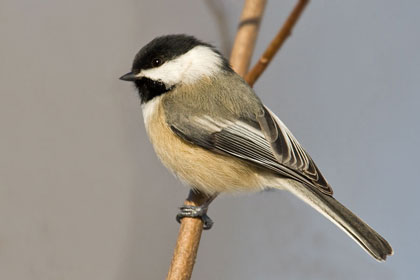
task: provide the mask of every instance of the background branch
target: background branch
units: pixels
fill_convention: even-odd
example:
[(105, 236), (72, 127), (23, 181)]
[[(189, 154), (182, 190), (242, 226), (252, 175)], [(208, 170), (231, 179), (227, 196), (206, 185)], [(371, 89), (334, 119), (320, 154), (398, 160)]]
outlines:
[(300, 0), (296, 5), (283, 25), (275, 37), (271, 42), (261, 57), (253, 68), (246, 75), (245, 79), (252, 88), (255, 82), (270, 63), (274, 56), (281, 47), (286, 39), (289, 37), (294, 26), (301, 15), (304, 9), (309, 2), (309, 0)]
[(231, 51), (232, 41), (231, 35), (229, 31), (228, 15), (226, 10), (223, 5), (225, 4), (223, 0), (205, 0), (204, 2), (207, 6), (210, 11), (213, 15), (213, 16), (218, 28), (221, 40), (220, 44), (219, 49), (223, 54), (227, 54)]
[(246, 0), (244, 6), (240, 19), (237, 33), (235, 39), (230, 58), (230, 63), (233, 69), (240, 75), (244, 77), (248, 70), (250, 63), (262, 17), (266, 4), (266, 0)]

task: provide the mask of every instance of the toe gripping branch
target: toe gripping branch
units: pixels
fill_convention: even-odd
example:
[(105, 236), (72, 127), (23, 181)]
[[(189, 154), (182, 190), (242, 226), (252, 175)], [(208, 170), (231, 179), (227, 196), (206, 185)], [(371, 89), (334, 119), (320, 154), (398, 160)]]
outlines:
[(182, 205), (184, 206), (180, 207), (180, 212), (177, 214), (176, 219), (181, 224), (181, 220), (186, 217), (195, 218), (200, 218), (203, 222), (203, 230), (208, 230), (212, 228), (213, 222), (207, 214), (208, 206), (208, 205), (193, 206), (191, 205)]

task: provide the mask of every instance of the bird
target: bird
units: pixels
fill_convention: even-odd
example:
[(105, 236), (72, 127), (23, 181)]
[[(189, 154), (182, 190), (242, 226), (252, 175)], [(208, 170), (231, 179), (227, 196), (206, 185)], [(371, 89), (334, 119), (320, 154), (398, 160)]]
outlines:
[(192, 189), (205, 194), (207, 198), (206, 202), (199, 206), (184, 205), (177, 217), (178, 222), (185, 217), (193, 217), (202, 219), (207, 230), (213, 223), (207, 215), (208, 204), (220, 193), (258, 192), (269, 189), (280, 189), (289, 191), (318, 211), (345, 232), (376, 260), (384, 261), (388, 255), (393, 255), (393, 249), (385, 239), (333, 197), (333, 190), (312, 159), (281, 120), (263, 103), (253, 90), (231, 67), (227, 59), (212, 45), (189, 35), (181, 34), (171, 34), (157, 37), (141, 48), (135, 56), (130, 72), (120, 77), (121, 80), (133, 82), (139, 95), (146, 131), (158, 158), (175, 176)]

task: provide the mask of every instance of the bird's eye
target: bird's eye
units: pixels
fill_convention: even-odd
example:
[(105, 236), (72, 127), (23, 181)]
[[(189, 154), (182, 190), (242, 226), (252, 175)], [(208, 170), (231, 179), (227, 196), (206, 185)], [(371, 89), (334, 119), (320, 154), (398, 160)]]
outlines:
[(151, 62), (152, 67), (157, 67), (161, 65), (162, 64), (162, 60), (159, 58), (156, 58), (152, 59), (152, 64)]

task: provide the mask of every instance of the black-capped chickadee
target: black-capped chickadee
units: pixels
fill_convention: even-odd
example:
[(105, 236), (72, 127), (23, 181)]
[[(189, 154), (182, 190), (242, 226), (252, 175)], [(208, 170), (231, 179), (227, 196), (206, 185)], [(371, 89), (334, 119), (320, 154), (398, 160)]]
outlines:
[(359, 218), (332, 197), (332, 189), (311, 158), (280, 119), (269, 110), (240, 76), (233, 71), (228, 62), (214, 47), (191, 36), (181, 35), (169, 35), (156, 38), (139, 51), (134, 60), (131, 71), (119, 79), (134, 82), (140, 95), (145, 125), (149, 137), (158, 156), (165, 166), (187, 185), (208, 195), (208, 202), (202, 208), (185, 207), (181, 216), (196, 216), (205, 217), (206, 205), (219, 193), (253, 192), (271, 188), (288, 190), (310, 205), (333, 222), (344, 231), (377, 260), (382, 261), (394, 252), (387, 241)]

